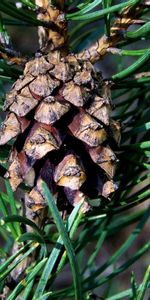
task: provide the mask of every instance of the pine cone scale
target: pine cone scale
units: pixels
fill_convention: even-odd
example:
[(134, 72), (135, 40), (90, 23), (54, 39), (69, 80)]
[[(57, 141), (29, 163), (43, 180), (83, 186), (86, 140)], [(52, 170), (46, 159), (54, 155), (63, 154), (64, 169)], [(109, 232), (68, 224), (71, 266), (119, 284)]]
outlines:
[(45, 98), (38, 107), (35, 113), (34, 119), (39, 122), (50, 125), (54, 124), (57, 120), (59, 120), (62, 116), (68, 112), (70, 108), (70, 104), (66, 102), (62, 101), (57, 101), (54, 97), (48, 96), (50, 97)]
[(0, 145), (3, 145), (10, 141), (10, 140), (14, 138), (25, 131), (25, 130), (29, 125), (30, 121), (26, 120), (28, 119), (18, 117), (13, 113), (9, 113), (7, 116), (0, 129)]

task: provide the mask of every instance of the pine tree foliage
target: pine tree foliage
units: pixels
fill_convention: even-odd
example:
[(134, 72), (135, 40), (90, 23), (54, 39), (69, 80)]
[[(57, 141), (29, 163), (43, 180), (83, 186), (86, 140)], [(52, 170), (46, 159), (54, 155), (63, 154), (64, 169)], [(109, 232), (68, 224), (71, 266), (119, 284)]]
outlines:
[[(147, 298), (150, 282), (150, 269), (146, 261), (142, 283), (136, 281), (136, 273), (132, 273), (128, 281), (129, 285), (128, 289), (120, 291), (117, 285), (121, 284), (119, 275), (131, 269), (142, 258), (146, 258), (150, 250), (150, 242), (145, 240), (133, 254), (132, 248), (144, 231), (144, 226), (148, 224), (150, 213), (148, 202), (150, 198), (150, 160), (150, 136), (149, 132), (150, 126), (149, 90), (150, 78), (149, 64), (150, 60), (150, 24), (149, 20), (150, 8), (150, 1), (129, 0), (124, 1), (102, 0), (65, 1), (55, 0), (52, 5), (65, 5), (66, 18), (69, 24), (69, 46), (71, 50), (79, 58), (84, 57), (98, 63), (100, 70), (107, 60), (110, 67), (104, 79), (111, 86), (112, 104), (114, 108), (112, 118), (121, 123), (121, 145), (115, 149), (118, 158), (116, 174), (114, 179), (118, 187), (110, 200), (100, 197), (87, 199), (91, 209), (87, 214), (83, 213), (83, 202), (78, 203), (67, 216), (61, 216), (53, 196), (44, 182), (42, 184), (42, 190), (48, 206), (48, 216), (42, 225), (35, 224), (24, 212), (25, 208), (21, 200), (16, 198), (5, 175), (8, 165), (8, 159), (12, 144), (11, 140), (7, 145), (0, 146), (0, 171), (1, 181), (6, 187), (0, 191), (0, 238), (1, 242), (0, 257), (0, 299), (34, 299), (71, 299), (82, 300), (103, 299), (107, 300), (128, 299), (142, 300)], [(37, 19), (38, 8), (34, 2), (29, 0), (0, 0), (0, 123), (4, 120), (3, 106), (8, 88), (23, 73), (24, 65), (34, 55), (30, 53), (25, 55), (16, 51), (12, 45), (10, 27), (15, 31), (17, 26), (24, 32), (24, 27), (37, 29), (39, 25), (49, 28), (50, 24)], [(115, 242), (120, 235), (124, 235), (123, 242), (119, 242), (114, 253), (108, 254), (106, 261), (103, 257), (104, 245), (110, 241)], [(71, 283), (58, 289), (56, 279), (62, 279), (65, 265), (70, 267)], [(22, 183), (21, 190), (23, 194), (27, 191), (27, 187)], [(132, 256), (126, 259), (126, 253), (132, 251)], [(91, 252), (87, 254), (89, 247), (93, 248)]]

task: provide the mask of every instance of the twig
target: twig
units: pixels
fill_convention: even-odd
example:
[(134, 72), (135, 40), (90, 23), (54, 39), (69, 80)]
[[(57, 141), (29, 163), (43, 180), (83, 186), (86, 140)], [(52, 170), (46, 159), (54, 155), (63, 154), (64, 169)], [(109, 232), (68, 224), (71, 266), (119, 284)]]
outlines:
[(100, 39), (96, 41), (94, 45), (93, 45), (89, 48), (83, 51), (76, 55), (77, 58), (81, 60), (89, 60), (93, 63), (94, 63), (99, 60), (105, 55), (108, 53), (108, 48), (114, 48), (119, 41), (124, 40), (124, 33), (128, 28), (131, 25), (135, 23), (135, 19), (141, 11), (142, 7), (142, 5), (134, 6), (136, 5), (124, 8), (120, 14), (115, 20), (111, 28), (110, 29), (110, 38), (105, 35), (103, 35)]
[(65, 19), (65, 16), (62, 10), (63, 10), (64, 6), (64, 0), (57, 0), (56, 2), (56, 6), (52, 6), (52, 1), (44, 0), (35, 0), (36, 5), (38, 6), (37, 13), (37, 19), (41, 21), (43, 26), (39, 26), (39, 41), (40, 47), (48, 50), (48, 51), (64, 47), (66, 43), (67, 39), (67, 23)]
[(9, 55), (9, 53), (0, 51), (0, 59), (4, 59), (5, 60), (10, 64), (14, 64), (24, 66), (27, 61), (27, 59), (22, 57), (16, 56), (15, 55), (13, 56)]

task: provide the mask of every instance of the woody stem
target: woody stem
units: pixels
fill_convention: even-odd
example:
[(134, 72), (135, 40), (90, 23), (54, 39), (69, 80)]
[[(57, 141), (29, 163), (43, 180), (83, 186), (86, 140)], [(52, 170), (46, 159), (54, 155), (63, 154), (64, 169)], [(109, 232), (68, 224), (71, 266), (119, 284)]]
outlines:
[(136, 5), (124, 8), (120, 14), (115, 20), (110, 29), (110, 36), (108, 37), (105, 35), (103, 36), (98, 40), (88, 49), (83, 51), (76, 55), (77, 58), (81, 60), (89, 60), (93, 63), (103, 58), (103, 56), (107, 54), (110, 47), (115, 47), (117, 43), (124, 39), (123, 33), (127, 30), (129, 26), (135, 23), (135, 19), (140, 13), (142, 9), (142, 5)]
[(35, 0), (36, 3), (39, 8), (38, 10), (37, 19), (43, 22), (43, 25), (45, 22), (45, 27), (40, 25), (39, 30), (39, 39), (40, 47), (45, 50), (44, 51), (61, 50), (65, 48), (66, 47), (67, 39), (67, 23), (65, 19), (65, 16), (62, 10), (63, 10), (64, 6), (64, 0), (57, 0), (55, 3), (56, 6), (54, 6), (52, 1), (46, 0)]
[(18, 53), (12, 50), (10, 52), (9, 49), (4, 49), (0, 47), (0, 59), (3, 59), (9, 63), (23, 66), (25, 65), (27, 59), (24, 57), (20, 57)]

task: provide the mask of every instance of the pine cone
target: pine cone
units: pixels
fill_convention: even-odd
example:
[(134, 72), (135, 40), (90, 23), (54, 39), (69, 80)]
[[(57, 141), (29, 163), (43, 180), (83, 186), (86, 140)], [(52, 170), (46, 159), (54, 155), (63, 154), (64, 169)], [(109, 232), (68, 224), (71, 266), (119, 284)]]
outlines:
[[(113, 179), (116, 167), (116, 156), (111, 148), (113, 144), (118, 143), (120, 139), (120, 131), (119, 124), (110, 118), (112, 108), (111, 105), (109, 84), (103, 81), (101, 74), (95, 71), (91, 63), (83, 61), (72, 54), (64, 55), (61, 51), (55, 50), (51, 50), (48, 54), (38, 53), (35, 58), (26, 63), (23, 76), (18, 79), (13, 86), (11, 91), (6, 96), (6, 100), (4, 108), (7, 112), (7, 116), (0, 130), (0, 146), (8, 143), (11, 139), (15, 139), (9, 160), (9, 167), (6, 176), (9, 180), (14, 192), (22, 182), (26, 183), (31, 189), (25, 196), (27, 206), (36, 214), (40, 215), (41, 211), (46, 205), (41, 185), (42, 179), (46, 182), (57, 201), (59, 209), (64, 209), (66, 203), (65, 198), (73, 206), (82, 199), (86, 201), (88, 197), (94, 197), (101, 196), (105, 198), (109, 198), (111, 193), (116, 189)], [(89, 209), (89, 205), (85, 205), (85, 210)]]

